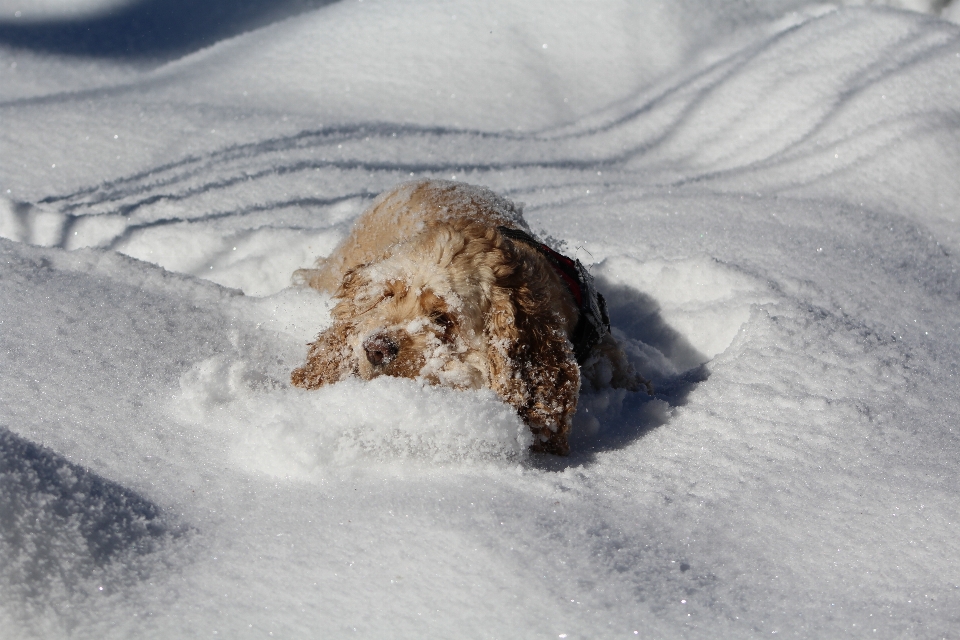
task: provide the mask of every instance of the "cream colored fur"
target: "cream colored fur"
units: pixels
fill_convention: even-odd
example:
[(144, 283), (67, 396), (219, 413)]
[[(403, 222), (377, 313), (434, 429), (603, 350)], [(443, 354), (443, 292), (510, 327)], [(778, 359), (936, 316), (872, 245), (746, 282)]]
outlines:
[[(419, 181), (402, 184), (380, 196), (359, 219), (348, 237), (317, 268), (297, 271), (295, 277), (307, 285), (334, 295), (333, 324), (310, 345), (306, 364), (292, 373), (293, 385), (314, 389), (352, 375), (367, 379), (382, 375), (424, 379), (431, 383), (463, 389), (489, 387), (515, 408), (535, 434), (534, 450), (565, 455), (569, 450), (567, 439), (577, 404), (581, 373), (569, 337), (578, 320), (578, 310), (569, 290), (542, 254), (525, 243), (512, 241), (498, 231), (499, 225), (529, 231), (518, 208), (488, 190), (456, 182)], [(634, 372), (613, 337), (607, 335), (588, 360), (583, 373), (593, 387), (613, 386), (635, 389), (647, 383)]]

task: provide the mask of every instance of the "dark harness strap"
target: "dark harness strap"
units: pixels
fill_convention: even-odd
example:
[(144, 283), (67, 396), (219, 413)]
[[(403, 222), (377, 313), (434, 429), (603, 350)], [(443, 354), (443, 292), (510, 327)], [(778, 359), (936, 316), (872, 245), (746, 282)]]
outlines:
[(573, 296), (579, 311), (578, 322), (570, 338), (578, 364), (583, 364), (592, 349), (610, 330), (610, 325), (604, 298), (594, 287), (593, 279), (580, 262), (560, 254), (523, 231), (500, 226), (499, 231), (507, 237), (524, 242), (537, 250), (546, 258), (560, 278), (564, 281)]

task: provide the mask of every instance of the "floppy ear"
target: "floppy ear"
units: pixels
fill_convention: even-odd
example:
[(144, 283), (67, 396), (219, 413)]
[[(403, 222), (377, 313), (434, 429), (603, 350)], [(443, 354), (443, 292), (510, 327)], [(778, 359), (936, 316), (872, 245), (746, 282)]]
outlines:
[(535, 441), (532, 447), (534, 451), (565, 455), (569, 452), (568, 437), (573, 416), (576, 411), (580, 382), (579, 368), (561, 316), (552, 305), (544, 304), (550, 293), (535, 285), (539, 279), (522, 260), (515, 271), (501, 278), (490, 294), (490, 306), (485, 325), (485, 331), (488, 348), (487, 356), (491, 387), (502, 398), (514, 407), (533, 432)]
[(292, 385), (308, 389), (315, 389), (338, 381), (351, 375), (358, 375), (359, 371), (348, 340), (355, 335), (355, 318), (358, 312), (355, 303), (355, 299), (359, 290), (367, 281), (358, 272), (360, 267), (347, 271), (335, 296), (340, 300), (332, 311), (333, 325), (319, 335), (316, 341), (310, 344), (306, 364), (290, 373)]
[(291, 373), (291, 381), (293, 385), (308, 389), (314, 389), (336, 382), (357, 372), (352, 362), (351, 348), (348, 344), (348, 339), (352, 332), (352, 326), (346, 323), (335, 322), (330, 328), (320, 334), (315, 342), (310, 343), (306, 363)]

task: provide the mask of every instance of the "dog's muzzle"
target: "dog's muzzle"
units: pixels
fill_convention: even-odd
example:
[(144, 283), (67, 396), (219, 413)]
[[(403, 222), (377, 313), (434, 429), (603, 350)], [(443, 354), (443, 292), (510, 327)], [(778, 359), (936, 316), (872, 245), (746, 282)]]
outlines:
[(383, 366), (388, 364), (395, 359), (399, 351), (399, 346), (389, 337), (383, 334), (375, 334), (365, 339), (362, 345), (368, 361), (375, 366)]

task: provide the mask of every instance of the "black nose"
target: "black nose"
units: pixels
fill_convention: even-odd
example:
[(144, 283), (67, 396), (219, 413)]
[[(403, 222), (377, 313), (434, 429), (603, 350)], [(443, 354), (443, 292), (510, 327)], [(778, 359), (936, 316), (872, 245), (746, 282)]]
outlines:
[(366, 353), (366, 357), (370, 363), (376, 366), (389, 364), (396, 356), (399, 350), (398, 345), (391, 339), (387, 336), (382, 334), (376, 334), (367, 338), (363, 343), (363, 347)]

